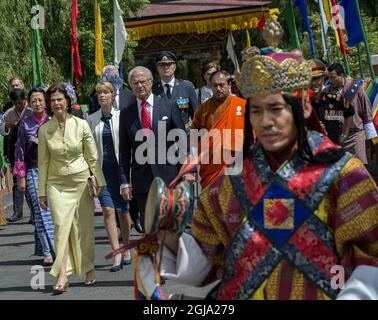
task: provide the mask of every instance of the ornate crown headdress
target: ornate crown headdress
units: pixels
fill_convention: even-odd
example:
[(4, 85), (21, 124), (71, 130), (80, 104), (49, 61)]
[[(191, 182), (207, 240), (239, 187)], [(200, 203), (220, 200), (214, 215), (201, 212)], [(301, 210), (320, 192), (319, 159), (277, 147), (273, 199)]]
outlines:
[(236, 74), (236, 81), (239, 89), (245, 98), (259, 95), (263, 96), (278, 93), (292, 93), (304, 89), (310, 88), (312, 75), (310, 65), (299, 56), (291, 53), (273, 53), (265, 56), (258, 55), (246, 61), (243, 65), (240, 73)]

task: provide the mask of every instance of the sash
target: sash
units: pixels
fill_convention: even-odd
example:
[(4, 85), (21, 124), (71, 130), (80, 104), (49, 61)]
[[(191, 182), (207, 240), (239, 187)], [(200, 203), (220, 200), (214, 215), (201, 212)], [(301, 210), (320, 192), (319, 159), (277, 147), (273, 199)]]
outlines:
[[(256, 144), (252, 153), (252, 160), (246, 161), (241, 175), (230, 176), (235, 194), (247, 216), (247, 220), (238, 230), (232, 240), (225, 257), (223, 278), (215, 294), (217, 299), (249, 299), (259, 288), (283, 259), (287, 260), (305, 275), (308, 280), (332, 298), (336, 298), (338, 291), (331, 287), (331, 275), (330, 268), (338, 263), (338, 259), (334, 242), (333, 233), (314, 213), (336, 178), (352, 155), (346, 154), (339, 160), (332, 164), (311, 164), (303, 160), (297, 155), (287, 162), (275, 173), (270, 170), (261, 146)], [(318, 150), (327, 141), (319, 135), (314, 135), (310, 144), (312, 148), (318, 146)]]
[(343, 98), (350, 103), (352, 103), (353, 100), (358, 92), (359, 88), (362, 86), (363, 82), (362, 80), (352, 80), (346, 85), (343, 91)]

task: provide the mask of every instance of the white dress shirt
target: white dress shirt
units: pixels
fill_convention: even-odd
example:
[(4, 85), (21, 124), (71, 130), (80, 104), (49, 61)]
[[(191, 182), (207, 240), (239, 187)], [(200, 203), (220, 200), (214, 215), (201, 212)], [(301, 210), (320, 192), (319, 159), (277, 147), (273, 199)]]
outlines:
[(175, 85), (175, 77), (173, 77), (169, 83), (165, 82), (162, 80), (161, 79), (161, 83), (163, 87), (165, 93), (167, 94), (167, 90), (165, 85), (168, 84), (170, 88), (170, 92), (172, 96), (172, 94), (174, 85)]
[(117, 89), (115, 93), (115, 100), (114, 107), (119, 110), (119, 89)]

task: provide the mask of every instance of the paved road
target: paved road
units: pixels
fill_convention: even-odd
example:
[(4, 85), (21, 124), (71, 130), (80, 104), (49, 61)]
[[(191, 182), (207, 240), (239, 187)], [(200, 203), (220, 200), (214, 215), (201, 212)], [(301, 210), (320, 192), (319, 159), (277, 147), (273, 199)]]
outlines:
[[(28, 223), (29, 219), (29, 214), (26, 208), (23, 220), (4, 226), (0, 226), (0, 300), (8, 299), (49, 300), (81, 300), (86, 299), (93, 300), (97, 299), (106, 300), (128, 300), (133, 299), (133, 265), (124, 267), (120, 272), (114, 273), (108, 272), (112, 261), (104, 259), (105, 254), (109, 252), (110, 248), (104, 227), (102, 215), (95, 215), (95, 247), (96, 251), (95, 262), (97, 277), (97, 283), (92, 287), (88, 287), (84, 286), (83, 281), (80, 277), (70, 276), (70, 286), (68, 292), (59, 296), (52, 296), (51, 292), (51, 288), (57, 280), (48, 273), (51, 268), (45, 268), (45, 288), (36, 290), (31, 287), (32, 278), (36, 276), (36, 274), (31, 273), (31, 268), (40, 264), (42, 258), (32, 255), (34, 251), (34, 237), (33, 235), (34, 227)], [(193, 296), (202, 297), (210, 290), (211, 286), (203, 288), (196, 288), (184, 285), (171, 281), (166, 281), (165, 290), (168, 295), (172, 293), (182, 293), (186, 295)], [(8, 204), (7, 213), (9, 218), (11, 212), (11, 206), (9, 206), (9, 194), (4, 201)], [(132, 233), (131, 240), (135, 240), (139, 237), (136, 233)]]

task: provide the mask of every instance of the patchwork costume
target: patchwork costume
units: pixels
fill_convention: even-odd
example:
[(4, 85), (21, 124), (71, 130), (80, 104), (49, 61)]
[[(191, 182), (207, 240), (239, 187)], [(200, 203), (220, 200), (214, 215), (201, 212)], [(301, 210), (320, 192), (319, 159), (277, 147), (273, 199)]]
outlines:
[[(347, 276), (358, 265), (372, 265), (378, 267), (377, 245), (378, 217), (378, 192), (377, 188), (361, 162), (349, 154), (345, 154), (338, 162), (325, 165), (308, 163), (296, 155), (284, 164), (276, 172), (272, 172), (264, 155), (261, 145), (257, 144), (252, 149), (252, 158), (245, 161), (242, 175), (232, 176), (221, 176), (201, 195), (200, 202), (193, 220), (192, 233), (212, 265), (212, 271), (203, 283), (211, 282), (216, 277), (222, 277), (221, 286), (211, 295), (218, 299), (321, 299), (336, 298), (338, 290), (331, 287), (333, 274), (332, 267), (339, 265), (344, 266)], [(308, 139), (314, 154), (337, 147), (329, 139), (315, 132), (311, 132)]]
[[(314, 161), (330, 154), (336, 154), (340, 149), (330, 139), (315, 131), (307, 131), (307, 158), (298, 150), (276, 170), (273, 170), (262, 146), (258, 141), (252, 148), (251, 154), (244, 162), (242, 173), (231, 175), (221, 175), (203, 191), (193, 219), (191, 235), (185, 233), (180, 237), (177, 257), (166, 249), (161, 274), (166, 278), (193, 285), (205, 285), (220, 279), (219, 283), (207, 296), (212, 299), (334, 299), (347, 293), (349, 298), (364, 298), (369, 286), (373, 296), (378, 294), (378, 188), (360, 160), (347, 153), (326, 162)], [(289, 53), (273, 53), (268, 56), (256, 56), (243, 64), (241, 74), (237, 77), (238, 85), (244, 97), (279, 93), (286, 95), (301, 92), (301, 98), (306, 97), (305, 92), (311, 81), (311, 67), (299, 57)], [(369, 275), (370, 281), (360, 289), (352, 288), (347, 284), (354, 279), (354, 271)], [(334, 281), (338, 270), (343, 270), (348, 281), (344, 289), (340, 292), (340, 286)]]

